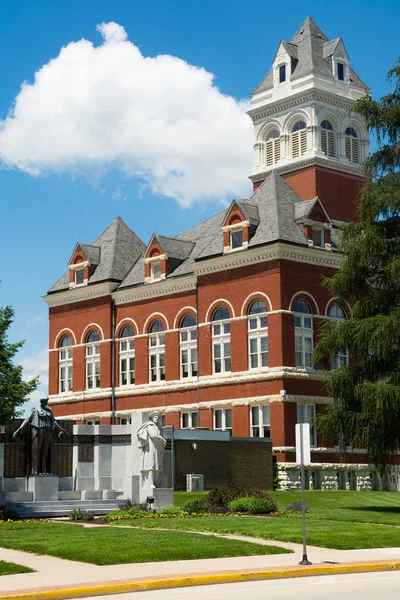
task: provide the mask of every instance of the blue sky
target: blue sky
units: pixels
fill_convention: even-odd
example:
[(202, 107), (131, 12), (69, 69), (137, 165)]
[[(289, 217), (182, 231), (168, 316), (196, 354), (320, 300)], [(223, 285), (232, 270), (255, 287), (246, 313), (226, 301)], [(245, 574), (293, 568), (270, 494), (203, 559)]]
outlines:
[[(231, 198), (244, 196), (251, 191), (247, 179), (252, 163), (251, 127), (242, 113), (251, 92), (267, 72), (280, 39), (290, 39), (308, 14), (313, 18), (329, 38), (342, 36), (353, 68), (370, 87), (375, 98), (389, 91), (384, 76), (397, 58), (400, 3), (394, 0), (323, 3), (319, 2), (251, 3), (221, 0), (190, 2), (159, 0), (144, 4), (135, 0), (68, 0), (0, 1), (0, 117), (8, 135), (0, 135), (0, 184), (1, 202), (0, 307), (10, 303), (16, 312), (11, 338), (27, 340), (19, 355), (27, 374), (42, 374), (41, 393), (46, 391), (47, 308), (41, 297), (63, 272), (77, 240), (91, 243), (117, 214), (147, 243), (153, 230), (171, 236), (212, 214)], [(6, 120), (18, 96), (15, 131)], [(32, 84), (21, 94), (23, 81)], [(98, 24), (115, 23), (97, 30)], [(42, 69), (40, 77), (35, 81), (35, 73)]]

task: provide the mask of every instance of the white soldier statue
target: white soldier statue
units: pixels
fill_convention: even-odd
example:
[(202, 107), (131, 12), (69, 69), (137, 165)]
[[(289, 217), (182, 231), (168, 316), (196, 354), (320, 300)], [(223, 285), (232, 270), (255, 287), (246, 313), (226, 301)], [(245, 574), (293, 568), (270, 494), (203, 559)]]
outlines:
[(166, 441), (162, 435), (162, 429), (160, 424), (161, 414), (158, 410), (149, 415), (149, 421), (143, 424), (137, 432), (139, 446), (142, 452), (141, 468), (142, 476), (142, 485), (146, 488), (155, 488), (157, 479), (163, 469), (164, 450), (166, 445)]
[(52, 466), (52, 433), (54, 429), (59, 431), (58, 438), (64, 434), (68, 435), (68, 432), (57, 423), (51, 410), (47, 405), (47, 398), (40, 399), (40, 408), (33, 408), (30, 415), (26, 418), (18, 429), (14, 432), (13, 437), (16, 438), (19, 433), (24, 430), (27, 425), (30, 425), (31, 441), (31, 475), (44, 475), (51, 474)]

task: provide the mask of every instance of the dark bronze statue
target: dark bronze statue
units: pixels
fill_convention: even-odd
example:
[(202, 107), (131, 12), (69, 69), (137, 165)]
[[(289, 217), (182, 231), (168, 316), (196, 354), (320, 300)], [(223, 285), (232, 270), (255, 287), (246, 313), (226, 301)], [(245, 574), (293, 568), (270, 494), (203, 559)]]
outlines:
[(52, 433), (55, 429), (59, 431), (59, 438), (64, 434), (68, 435), (68, 432), (57, 423), (51, 410), (47, 405), (47, 398), (40, 399), (40, 408), (33, 408), (30, 415), (26, 418), (18, 429), (13, 434), (14, 439), (28, 425), (30, 425), (31, 445), (31, 475), (38, 475), (51, 474), (52, 468)]

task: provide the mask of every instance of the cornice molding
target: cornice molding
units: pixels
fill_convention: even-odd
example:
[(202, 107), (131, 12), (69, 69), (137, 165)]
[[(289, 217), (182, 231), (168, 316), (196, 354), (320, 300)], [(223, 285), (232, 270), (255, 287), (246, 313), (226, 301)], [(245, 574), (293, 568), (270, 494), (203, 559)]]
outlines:
[(279, 174), (291, 172), (314, 166), (318, 166), (329, 169), (363, 177), (364, 177), (363, 166), (349, 163), (348, 164), (335, 160), (322, 158), (313, 156), (302, 160), (297, 160), (281, 166), (274, 166), (274, 168), (265, 169), (261, 172), (249, 175), (249, 178), (253, 183), (265, 180), (272, 170)]
[(142, 286), (134, 288), (115, 291), (112, 295), (112, 297), (117, 305), (140, 301), (158, 297), (180, 293), (188, 291), (195, 290), (196, 286), (196, 277), (192, 275), (179, 278), (174, 278), (156, 282), (154, 284), (148, 283)]
[(195, 273), (199, 276), (224, 270), (232, 269), (248, 265), (254, 263), (266, 262), (276, 259), (283, 259), (333, 268), (338, 269), (341, 265), (343, 258), (338, 254), (326, 251), (322, 249), (292, 246), (288, 244), (279, 242), (260, 248), (250, 248), (243, 252), (215, 257), (194, 264)]
[(45, 301), (49, 308), (83, 301), (105, 296), (111, 295), (112, 291), (118, 286), (118, 282), (102, 282), (104, 283), (94, 284), (77, 288), (73, 288), (52, 293), (41, 298)]
[(326, 103), (331, 105), (349, 111), (357, 100), (348, 98), (320, 90), (304, 90), (293, 95), (286, 100), (281, 98), (267, 104), (260, 105), (250, 109), (247, 113), (254, 123), (255, 122), (272, 115), (276, 116), (277, 112), (281, 113), (294, 108), (299, 108), (299, 103), (318, 102)]

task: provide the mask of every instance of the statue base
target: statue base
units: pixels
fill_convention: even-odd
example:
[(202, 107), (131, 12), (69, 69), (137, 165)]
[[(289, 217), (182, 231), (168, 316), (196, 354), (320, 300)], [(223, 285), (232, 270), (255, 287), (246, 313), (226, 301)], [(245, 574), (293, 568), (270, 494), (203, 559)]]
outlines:
[(140, 503), (146, 503), (148, 498), (153, 498), (154, 502), (151, 504), (151, 508), (155, 510), (159, 510), (167, 506), (173, 505), (173, 489), (169, 488), (140, 488)]
[(54, 475), (34, 475), (29, 477), (28, 482), (28, 492), (33, 492), (33, 501), (58, 501), (58, 476)]

